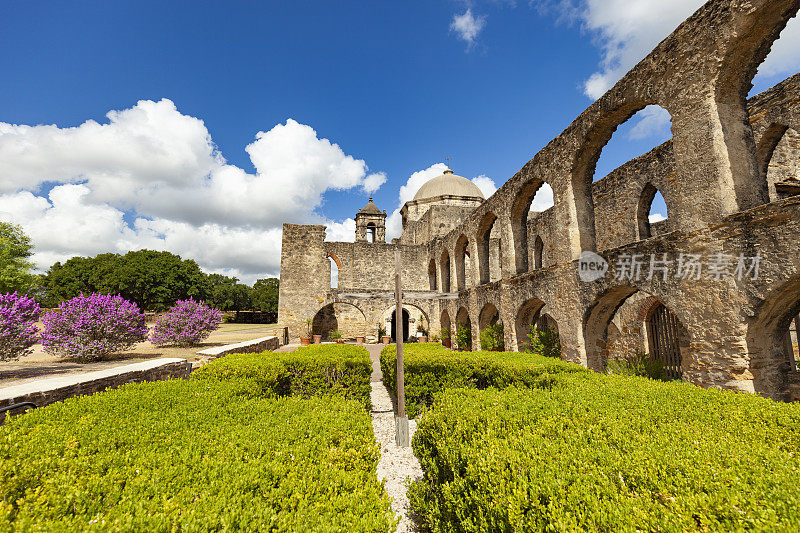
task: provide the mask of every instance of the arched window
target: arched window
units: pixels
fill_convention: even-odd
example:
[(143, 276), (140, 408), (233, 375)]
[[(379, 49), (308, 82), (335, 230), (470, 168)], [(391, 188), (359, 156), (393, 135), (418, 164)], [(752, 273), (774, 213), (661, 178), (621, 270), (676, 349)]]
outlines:
[(448, 293), (451, 291), (450, 272), (450, 259), (448, 251), (444, 250), (441, 257), (441, 288), (442, 292)]
[(479, 284), (485, 284), (500, 278), (500, 257), (501, 249), (499, 236), (492, 234), (497, 233), (494, 229), (497, 218), (493, 213), (488, 213), (480, 223), (476, 237), (476, 241), (478, 245), (478, 254)]
[(329, 257), (330, 263), (330, 269), (331, 273), (330, 278), (330, 288), (338, 288), (339, 269), (336, 261), (331, 257)]
[(648, 183), (644, 188), (641, 194), (637, 210), (637, 223), (639, 240), (647, 239), (658, 233), (653, 233), (653, 225), (662, 223), (667, 220), (668, 216), (666, 203), (662, 195), (652, 184)]
[(436, 267), (436, 263), (434, 259), (431, 259), (429, 266), (429, 280), (430, 290), (433, 291), (437, 290), (437, 282)]
[(366, 232), (367, 240), (368, 242), (372, 243), (376, 242), (376, 227), (374, 223), (370, 222), (371, 223), (368, 223), (366, 227), (367, 233)]
[(544, 246), (543, 241), (540, 236), (537, 235), (534, 244), (534, 268), (538, 269), (542, 268), (543, 264), (543, 254)]
[(457, 240), (455, 252), (457, 284), (457, 290), (461, 291), (467, 288), (469, 284), (469, 274), (471, 270), (471, 262), (469, 256), (469, 242), (466, 237), (463, 235)]
[(512, 206), (511, 215), (512, 231), (514, 242), (515, 261), (516, 273), (521, 274), (529, 271), (529, 251), (528, 244), (529, 218), (535, 213), (545, 211), (553, 206), (553, 191), (550, 185), (539, 179), (533, 179), (522, 187)]

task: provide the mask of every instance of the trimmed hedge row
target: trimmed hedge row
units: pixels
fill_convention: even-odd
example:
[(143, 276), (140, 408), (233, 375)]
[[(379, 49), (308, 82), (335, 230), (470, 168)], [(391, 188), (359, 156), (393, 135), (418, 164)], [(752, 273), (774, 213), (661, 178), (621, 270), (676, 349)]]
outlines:
[(322, 395), (335, 395), (358, 401), (370, 409), (370, 378), (372, 370), (369, 352), (363, 347), (347, 345), (332, 344), (304, 347), (288, 353), (268, 352), (252, 354), (232, 354), (216, 360), (192, 373), (192, 379), (210, 383), (219, 382), (235, 383), (240, 394), (252, 397), (272, 397), (295, 396), (306, 398)]
[[(405, 391), (407, 412), (410, 417), (416, 417), (427, 407), (431, 405), (435, 394), (448, 388), (505, 388), (510, 386), (547, 388), (559, 373), (588, 373), (584, 367), (556, 359), (528, 353), (504, 352), (462, 352), (452, 351), (438, 344), (404, 344)], [(396, 395), (396, 345), (389, 345), (381, 351), (380, 361), (385, 384)]]
[(389, 531), (395, 524), (388, 498), (375, 474), (379, 450), (373, 436), (370, 418), (360, 403), (333, 396), (308, 399), (244, 397), (235, 384), (175, 380), (133, 385), (87, 397), (77, 397), (10, 419), (0, 431), (0, 527), (4, 530), (29, 531), (261, 531)]
[(800, 405), (776, 403), (753, 395), (700, 389), (692, 385), (654, 382), (643, 378), (561, 373), (549, 389), (449, 390), (437, 395), (434, 408), (424, 413), (412, 442), (426, 475), (409, 490), (412, 504), (434, 531), (800, 531)]

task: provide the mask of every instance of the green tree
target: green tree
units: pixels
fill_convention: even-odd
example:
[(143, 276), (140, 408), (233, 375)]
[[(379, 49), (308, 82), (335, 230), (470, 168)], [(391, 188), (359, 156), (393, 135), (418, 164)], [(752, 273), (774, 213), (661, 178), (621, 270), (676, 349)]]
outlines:
[(251, 307), (251, 293), (253, 289), (246, 285), (239, 283), (237, 278), (216, 274), (209, 274), (208, 278), (210, 294), (209, 302), (216, 308), (225, 311), (237, 311), (246, 310)]
[(31, 256), (33, 247), (30, 238), (25, 234), (20, 226), (6, 222), (0, 222), (0, 293), (4, 293), (17, 291), (22, 292), (29, 292), (36, 284), (36, 277), (32, 274), (33, 264), (28, 260)]
[(269, 278), (267, 279), (260, 279), (255, 282), (252, 291), (252, 300), (253, 308), (262, 312), (278, 313), (279, 278)]
[(173, 305), (175, 301), (190, 298), (206, 301), (210, 296), (210, 284), (208, 278), (193, 260), (183, 260), (173, 253), (148, 250), (137, 250), (122, 255), (109, 253), (90, 258), (74, 257), (63, 263), (55, 263), (48, 271), (43, 280), (46, 306), (54, 306), (66, 299), (72, 298), (82, 293), (87, 294), (95, 292), (107, 294), (118, 294), (136, 303), (144, 310), (164, 310)]

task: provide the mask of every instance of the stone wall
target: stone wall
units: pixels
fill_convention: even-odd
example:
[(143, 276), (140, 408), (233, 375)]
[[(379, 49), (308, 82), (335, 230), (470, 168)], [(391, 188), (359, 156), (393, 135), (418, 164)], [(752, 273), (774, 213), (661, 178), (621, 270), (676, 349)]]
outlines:
[[(403, 248), (406, 290), (430, 289), (429, 264), (434, 259), (440, 298), (419, 298), (434, 327), (438, 321), (471, 321), (474, 342), (477, 346), (482, 311), (493, 305), (506, 326), (506, 347), (518, 349), (528, 322), (545, 313), (558, 328), (565, 358), (602, 371), (610, 355), (646, 346), (637, 305), (652, 298), (666, 306), (686, 332), (681, 344), (683, 379), (701, 385), (757, 392), (779, 400), (796, 396), (796, 380), (783, 354), (782, 332), (800, 309), (800, 197), (778, 198), (775, 183), (797, 172), (800, 155), (796, 134), (800, 131), (800, 74), (746, 102), (753, 75), (772, 44), (800, 6), (797, 0), (710, 0), (682, 25), (479, 206), (459, 216), (442, 217), (413, 203), (405, 208), (410, 220), (401, 242), (419, 244)], [(674, 139), (593, 183), (596, 161), (619, 125), (650, 104), (669, 111)], [(676, 277), (676, 263), (681, 254), (698, 255), (708, 268), (709, 258), (761, 257), (761, 268), (756, 279), (729, 277)], [(367, 260), (377, 254), (350, 247), (352, 268), (346, 280), (363, 293), (391, 288), (391, 271), (383, 259)], [(619, 258), (628, 256), (673, 258), (666, 276), (628, 277)], [(608, 274), (588, 283), (578, 277), (578, 260), (585, 251), (599, 253), (609, 264)], [(657, 189), (665, 197), (669, 220), (647, 227), (645, 206)], [(309, 284), (301, 298), (310, 313), (338, 296)], [(535, 194), (545, 182), (553, 188), (554, 207), (538, 215), (528, 211)], [(352, 302), (363, 310), (368, 323), (378, 315), (379, 304), (365, 296)], [(300, 261), (287, 261), (289, 280), (302, 269)], [(542, 263), (538, 264), (536, 251), (537, 236), (542, 240)], [(314, 268), (303, 271), (303, 280), (315, 275)], [(328, 244), (343, 251), (347, 244)]]
[(52, 378), (37, 380), (0, 389), (0, 407), (5, 407), (16, 403), (31, 402), (40, 407), (75, 396), (89, 395), (125, 384), (188, 377), (191, 367), (187, 360), (179, 358), (162, 358), (99, 371), (70, 374)]

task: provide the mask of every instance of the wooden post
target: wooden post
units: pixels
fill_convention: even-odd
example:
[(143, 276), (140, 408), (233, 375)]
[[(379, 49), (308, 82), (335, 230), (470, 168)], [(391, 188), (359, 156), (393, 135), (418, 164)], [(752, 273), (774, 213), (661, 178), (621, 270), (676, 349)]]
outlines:
[(402, 299), (401, 276), (402, 268), (400, 251), (398, 248), (395, 252), (395, 298), (396, 302), (395, 317), (396, 350), (397, 354), (397, 391), (398, 413), (395, 419), (396, 424), (396, 446), (407, 447), (410, 445), (408, 423), (408, 419), (406, 415), (405, 407), (404, 372), (403, 349), (403, 343), (404, 333), (402, 315)]

